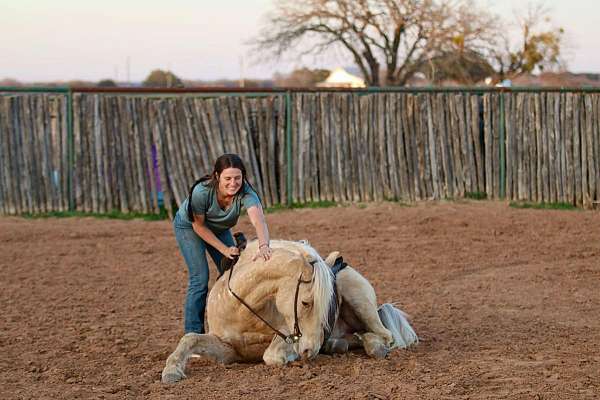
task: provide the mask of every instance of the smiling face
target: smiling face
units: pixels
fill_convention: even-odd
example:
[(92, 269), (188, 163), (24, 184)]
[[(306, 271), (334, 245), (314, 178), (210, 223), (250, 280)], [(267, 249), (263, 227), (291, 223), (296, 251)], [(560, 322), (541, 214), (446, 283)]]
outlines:
[(218, 189), (221, 194), (225, 196), (232, 196), (236, 195), (241, 188), (243, 183), (243, 178), (242, 171), (237, 168), (225, 168), (218, 177)]

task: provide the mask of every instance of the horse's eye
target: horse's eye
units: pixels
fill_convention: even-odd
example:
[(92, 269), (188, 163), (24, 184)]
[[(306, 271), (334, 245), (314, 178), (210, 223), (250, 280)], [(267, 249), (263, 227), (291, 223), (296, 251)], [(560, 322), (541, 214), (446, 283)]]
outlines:
[(309, 302), (303, 301), (301, 302), (304, 307), (308, 308), (311, 304)]

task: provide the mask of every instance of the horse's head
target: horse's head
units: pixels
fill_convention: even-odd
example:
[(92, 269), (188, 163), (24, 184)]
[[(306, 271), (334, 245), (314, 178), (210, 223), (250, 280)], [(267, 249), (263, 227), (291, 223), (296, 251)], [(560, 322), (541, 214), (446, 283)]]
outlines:
[(289, 332), (294, 332), (296, 323), (301, 335), (298, 341), (294, 344), (295, 350), (302, 359), (310, 359), (317, 356), (324, 338), (324, 330), (328, 328), (328, 319), (332, 296), (334, 296), (334, 281), (330, 269), (324, 261), (313, 248), (306, 244), (308, 257), (299, 257), (293, 260), (294, 268), (290, 268), (289, 278), (279, 289), (276, 301), (277, 307), (285, 317)]

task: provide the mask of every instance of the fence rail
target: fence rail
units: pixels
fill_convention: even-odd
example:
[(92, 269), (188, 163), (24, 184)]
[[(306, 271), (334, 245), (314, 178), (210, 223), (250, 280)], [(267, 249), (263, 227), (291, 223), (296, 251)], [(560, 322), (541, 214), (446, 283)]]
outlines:
[(209, 171), (216, 156), (225, 152), (237, 152), (246, 162), (250, 178), (266, 206), (324, 200), (342, 201), (417, 200), (461, 197), (474, 192), (485, 192), (488, 197), (539, 202), (565, 202), (589, 208), (600, 198), (600, 93), (594, 91), (466, 90), (292, 91), (193, 93), (134, 93), (78, 91), (32, 92), (9, 90), (0, 92), (0, 214), (37, 213), (73, 209), (90, 212), (112, 211), (158, 213), (161, 193), (168, 213), (187, 196), (188, 187), (195, 179)]

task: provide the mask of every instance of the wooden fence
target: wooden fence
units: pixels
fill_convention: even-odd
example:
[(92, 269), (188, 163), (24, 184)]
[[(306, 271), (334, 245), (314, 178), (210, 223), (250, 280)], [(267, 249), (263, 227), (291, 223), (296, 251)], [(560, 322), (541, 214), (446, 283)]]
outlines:
[(480, 109), (483, 105), (484, 118), (491, 119), (490, 95), (484, 96), (485, 102), (480, 105), (480, 97), (476, 95), (383, 93), (360, 96), (349, 94), (311, 94), (294, 95), (294, 112), (292, 116), (293, 136), (292, 144), (294, 180), (292, 196), (294, 202), (322, 200), (347, 201), (377, 201), (387, 199), (418, 200), (465, 196), (466, 192), (486, 192), (484, 157)]
[[(159, 213), (159, 194), (164, 195), (164, 205), (172, 215), (172, 204), (180, 204), (187, 195), (190, 183), (210, 170), (215, 157), (225, 152), (237, 152), (246, 162), (249, 176), (266, 206), (283, 203), (327, 200), (342, 201), (416, 200), (464, 197), (470, 193), (486, 193), (488, 197), (540, 202), (565, 202), (590, 208), (600, 197), (600, 157), (599, 94), (572, 92), (490, 92), (481, 94), (453, 92), (393, 93), (293, 92), (287, 105), (285, 94), (271, 93), (260, 97), (224, 96), (211, 98), (186, 95), (160, 97), (154, 96), (76, 93), (72, 98), (72, 135), (68, 129), (66, 95), (54, 94), (6, 94), (0, 97), (0, 213), (9, 214), (35, 213), (73, 209), (89, 212), (128, 211)], [(286, 154), (287, 136), (291, 137), (291, 192), (287, 191), (288, 160)], [(286, 105), (291, 112), (288, 127)]]
[(0, 213), (5, 214), (40, 213), (52, 211), (62, 211), (68, 209), (68, 146), (66, 138), (67, 114), (65, 97), (61, 95), (14, 95), (12, 96), (0, 96)]
[(75, 112), (75, 165), (74, 169), (75, 205), (78, 210), (104, 212), (115, 208), (123, 211), (158, 212), (158, 191), (163, 192), (165, 205), (170, 212), (173, 203), (180, 204), (186, 198), (191, 183), (211, 170), (214, 160), (222, 153), (237, 153), (246, 161), (249, 177), (267, 207), (285, 201), (285, 187), (277, 184), (277, 165), (284, 165), (282, 144), (284, 131), (283, 120), (273, 118), (274, 112), (283, 115), (281, 99), (273, 97), (250, 99), (235, 97), (225, 97), (210, 99), (183, 97), (165, 99), (135, 98), (120, 96), (76, 95), (74, 99)]
[(600, 199), (600, 94), (564, 93), (552, 93), (526, 94), (520, 93), (515, 95), (505, 95), (506, 111), (506, 195), (511, 199), (538, 202), (563, 202), (589, 208)]

